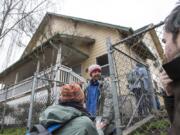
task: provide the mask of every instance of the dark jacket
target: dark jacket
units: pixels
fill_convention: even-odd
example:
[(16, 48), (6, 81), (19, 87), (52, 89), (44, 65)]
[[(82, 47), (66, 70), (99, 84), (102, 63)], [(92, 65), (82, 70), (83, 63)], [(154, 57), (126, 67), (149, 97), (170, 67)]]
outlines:
[(174, 93), (174, 96), (164, 96), (164, 100), (166, 109), (168, 113), (169, 118), (171, 123), (172, 124), (171, 129), (169, 134), (172, 135), (179, 135), (180, 133), (180, 81), (178, 81), (173, 83), (172, 82), (171, 87)]
[(180, 57), (178, 57), (163, 65), (163, 67), (168, 75), (173, 81), (174, 82), (170, 83), (168, 87), (173, 91), (174, 95), (174, 96), (169, 97), (165, 96), (164, 98), (165, 104), (168, 114), (169, 118), (171, 122), (172, 126), (171, 125), (170, 135), (179, 135), (180, 133)]

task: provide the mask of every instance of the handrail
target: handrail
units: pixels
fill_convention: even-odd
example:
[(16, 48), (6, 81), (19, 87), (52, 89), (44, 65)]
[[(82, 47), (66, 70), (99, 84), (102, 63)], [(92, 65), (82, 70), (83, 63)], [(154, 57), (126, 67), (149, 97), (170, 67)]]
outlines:
[(86, 80), (81, 76), (73, 72), (71, 72), (72, 76), (79, 78), (80, 81), (82, 82), (86, 82)]

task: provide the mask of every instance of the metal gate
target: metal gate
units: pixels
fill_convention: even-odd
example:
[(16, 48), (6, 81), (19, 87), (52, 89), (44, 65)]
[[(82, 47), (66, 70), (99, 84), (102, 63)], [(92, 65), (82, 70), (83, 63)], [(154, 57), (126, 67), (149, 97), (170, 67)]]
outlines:
[[(148, 26), (142, 30), (135, 31), (134, 34), (124, 39), (119, 42), (113, 44), (110, 38), (107, 39), (108, 56), (109, 64), (109, 68), (110, 72), (113, 96), (114, 107), (117, 132), (118, 135), (122, 134), (123, 130), (140, 121), (146, 118), (151, 115), (153, 110), (157, 108), (157, 104), (155, 92), (153, 84), (152, 75), (155, 71), (155, 70), (159, 71), (160, 65), (155, 68), (154, 63), (159, 62), (159, 54), (154, 50), (157, 50), (155, 43), (152, 42), (152, 37), (150, 34), (154, 33), (157, 34), (156, 28), (158, 28), (163, 25), (163, 21), (160, 24)], [(161, 45), (160, 41), (158, 45)]]

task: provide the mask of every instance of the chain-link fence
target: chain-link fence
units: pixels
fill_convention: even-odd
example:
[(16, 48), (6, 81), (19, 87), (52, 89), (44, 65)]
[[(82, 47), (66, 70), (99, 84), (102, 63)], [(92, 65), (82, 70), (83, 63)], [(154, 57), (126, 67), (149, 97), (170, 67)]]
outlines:
[(19, 83), (12, 86), (7, 86), (1, 90), (0, 97), (0, 102), (1, 100), (0, 107), (0, 125), (1, 130), (0, 134), (3, 134), (5, 130), (6, 131), (5, 135), (7, 132), (11, 132), (15, 134), (25, 134), (27, 128), (29, 129), (32, 125), (37, 124), (39, 120), (40, 113), (50, 105), (56, 102), (57, 102), (57, 93), (58, 88), (64, 84), (72, 82), (77, 82), (86, 81), (81, 77), (74, 73), (70, 68), (63, 66), (57, 67), (59, 66), (56, 66), (45, 70), (41, 72), (37, 72), (31, 77)]
[[(151, 117), (153, 109), (159, 108), (158, 101), (158, 97), (155, 93), (160, 91), (159, 81), (158, 74), (161, 67), (161, 61), (163, 53), (160, 40), (161, 36), (162, 27), (163, 23), (156, 25), (149, 25), (145, 27), (134, 32), (134, 34), (124, 39), (117, 43), (112, 43), (110, 39), (107, 42), (109, 65), (112, 83), (113, 101), (115, 108), (115, 117), (117, 130), (117, 133), (121, 134), (123, 130), (146, 118)], [(34, 74), (34, 76), (27, 79), (12, 86), (7, 86), (0, 91), (0, 119), (1, 131), (3, 132), (4, 129), (16, 128), (20, 129), (19, 134), (24, 134), (26, 130), (26, 127), (30, 128), (33, 124), (38, 123), (38, 119), (41, 112), (48, 106), (57, 101), (57, 91), (60, 86), (65, 83), (86, 81), (76, 74), (70, 69), (61, 65), (60, 67), (56, 66)]]
[(139, 122), (151, 116), (153, 110), (159, 109), (159, 101), (158, 96), (155, 94), (160, 91), (161, 86), (159, 84), (160, 79), (158, 74), (160, 72), (163, 55), (163, 51), (160, 39), (162, 35), (159, 31), (162, 31), (162, 27), (163, 23), (160, 23), (156, 25), (149, 25), (145, 27), (134, 32), (134, 34), (124, 39), (117, 43), (112, 43), (111, 39), (107, 39), (108, 54), (112, 84), (114, 100), (114, 106), (119, 106), (119, 109), (115, 108), (115, 114), (116, 124), (117, 130), (119, 127), (119, 134), (121, 134), (123, 130), (133, 125), (137, 122)]
[[(16, 84), (12, 86), (7, 86), (3, 89), (1, 90), (0, 97), (0, 102), (1, 100), (0, 107), (0, 119), (1, 133), (3, 134), (5, 130), (8, 130), (9, 133), (11, 129), (13, 131), (17, 133), (15, 134), (20, 134), (25, 132), (25, 130), (27, 123), (29, 109), (30, 101), (30, 93), (32, 85), (32, 81), (33, 77), (29, 78), (20, 83)], [(14, 130), (12, 129), (20, 129), (17, 132)]]

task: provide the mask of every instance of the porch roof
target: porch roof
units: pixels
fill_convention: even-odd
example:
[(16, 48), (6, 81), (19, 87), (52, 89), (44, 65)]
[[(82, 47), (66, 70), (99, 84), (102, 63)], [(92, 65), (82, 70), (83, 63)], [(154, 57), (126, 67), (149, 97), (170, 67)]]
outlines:
[[(45, 42), (33, 49), (32, 50), (30, 53), (25, 55), (18, 60), (13, 64), (0, 73), (0, 81), (2, 81), (3, 77), (5, 77), (7, 74), (21, 66), (27, 62), (36, 57), (33, 56), (38, 56), (43, 53), (43, 50), (47, 48), (58, 47), (57, 44), (57, 43), (61, 43), (63, 44), (63, 48), (71, 48), (71, 49), (74, 53), (77, 52), (78, 52), (76, 56), (77, 57), (82, 57), (83, 59), (88, 58), (88, 55), (79, 50), (74, 47), (75, 46), (78, 44), (83, 45), (89, 45), (94, 44), (95, 40), (91, 38), (87, 37), (83, 37), (71, 35), (56, 33), (58, 34), (56, 34), (50, 38)], [(68, 51), (65, 51), (61, 53), (65, 53)], [(73, 43), (73, 47), (72, 45)]]

